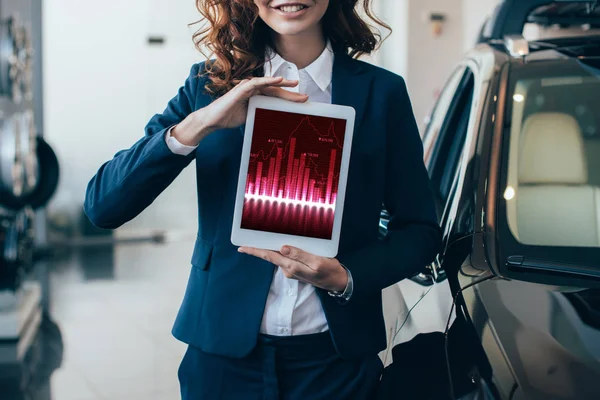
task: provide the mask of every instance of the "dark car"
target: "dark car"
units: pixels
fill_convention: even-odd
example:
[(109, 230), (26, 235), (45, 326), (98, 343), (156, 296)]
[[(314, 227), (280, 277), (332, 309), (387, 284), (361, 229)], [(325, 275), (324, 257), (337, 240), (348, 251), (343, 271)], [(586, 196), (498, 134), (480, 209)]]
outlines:
[[(440, 224), (444, 232), (444, 248), (437, 261), (414, 281), (427, 282), (429, 275), (446, 276), (456, 303), (456, 318), (449, 332), (415, 339), (388, 350), (407, 367), (389, 366), (383, 378), (384, 398), (456, 398), (467, 395), (479, 398), (510, 399), (600, 399), (600, 37), (592, 34), (600, 25), (600, 8), (597, 1), (516, 0), (502, 3), (483, 31), (478, 46), (466, 56), (450, 77), (434, 109), (424, 135), (425, 159), (435, 194)], [(564, 36), (527, 41), (521, 36), (526, 23), (533, 23)], [(411, 394), (400, 396), (402, 387), (418, 386)], [(385, 232), (385, 212), (381, 224)], [(410, 370), (416, 362), (421, 367)], [(572, 32), (583, 25), (578, 34)]]

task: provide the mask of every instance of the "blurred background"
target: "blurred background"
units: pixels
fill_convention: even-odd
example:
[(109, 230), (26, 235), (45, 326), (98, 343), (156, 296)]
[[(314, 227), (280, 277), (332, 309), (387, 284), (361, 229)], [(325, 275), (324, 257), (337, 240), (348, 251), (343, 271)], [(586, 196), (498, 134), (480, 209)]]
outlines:
[[(0, 0), (1, 44), (0, 78), (2, 82), (0, 149), (12, 140), (11, 130), (18, 129), (24, 141), (21, 148), (46, 149), (46, 158), (37, 160), (45, 172), (33, 177), (18, 190), (29, 195), (27, 205), (14, 204), (17, 198), (6, 190), (10, 166), (0, 165), (3, 186), (0, 211), (2, 254), (0, 297), (0, 399), (116, 400), (127, 399), (179, 399), (177, 369), (186, 347), (170, 336), (171, 326), (183, 295), (197, 226), (194, 168), (189, 168), (138, 218), (113, 232), (94, 228), (81, 212), (86, 186), (101, 164), (139, 139), (148, 120), (156, 113), (160, 113), (187, 77), (192, 64), (204, 60), (191, 41), (199, 16), (193, 0), (102, 0)], [(403, 76), (407, 82), (417, 119), (422, 130), (445, 82), (465, 52), (474, 46), (484, 23), (499, 0), (374, 0), (375, 13), (394, 29), (392, 34), (368, 60)], [(35, 180), (44, 180), (43, 188), (36, 186)]]

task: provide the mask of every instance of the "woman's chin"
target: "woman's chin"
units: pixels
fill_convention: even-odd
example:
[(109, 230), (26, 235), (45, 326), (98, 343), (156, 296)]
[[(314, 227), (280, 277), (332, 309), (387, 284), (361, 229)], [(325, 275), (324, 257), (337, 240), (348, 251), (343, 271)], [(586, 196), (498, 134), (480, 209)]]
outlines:
[(281, 36), (298, 36), (309, 33), (313, 27), (310, 23), (291, 21), (288, 21), (278, 24), (272, 28), (274, 32)]

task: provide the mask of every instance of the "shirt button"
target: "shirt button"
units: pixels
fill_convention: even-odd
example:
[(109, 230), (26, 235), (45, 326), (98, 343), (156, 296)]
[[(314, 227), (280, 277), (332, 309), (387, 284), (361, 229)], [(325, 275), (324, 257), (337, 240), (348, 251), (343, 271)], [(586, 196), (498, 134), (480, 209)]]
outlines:
[(288, 291), (288, 295), (290, 296), (294, 296), (294, 291), (293, 289), (289, 289)]

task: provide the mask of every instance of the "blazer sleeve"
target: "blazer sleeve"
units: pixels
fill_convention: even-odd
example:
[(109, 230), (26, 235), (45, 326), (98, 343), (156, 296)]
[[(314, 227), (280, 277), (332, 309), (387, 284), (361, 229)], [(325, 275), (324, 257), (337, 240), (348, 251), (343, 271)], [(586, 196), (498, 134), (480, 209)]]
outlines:
[(101, 228), (114, 229), (133, 219), (152, 203), (173, 181), (195, 157), (195, 151), (186, 156), (175, 154), (169, 149), (165, 140), (165, 134), (172, 127), (180, 122), (194, 111), (197, 92), (202, 87), (204, 78), (199, 76), (199, 72), (202, 67), (201, 63), (192, 67), (188, 78), (175, 97), (171, 99), (163, 113), (153, 116), (145, 128), (145, 135), (129, 149), (118, 152), (111, 160), (103, 164), (88, 184), (84, 205), (84, 211), (92, 223)]
[(389, 102), (390, 108), (387, 112), (387, 136), (384, 205), (390, 215), (387, 236), (382, 240), (375, 240), (363, 247), (338, 255), (338, 259), (353, 275), (353, 297), (378, 294), (383, 289), (416, 274), (424, 267), (433, 261), (441, 246), (441, 232), (437, 219), (429, 178), (423, 159), (423, 147), (405, 83), (402, 78), (397, 77)]

